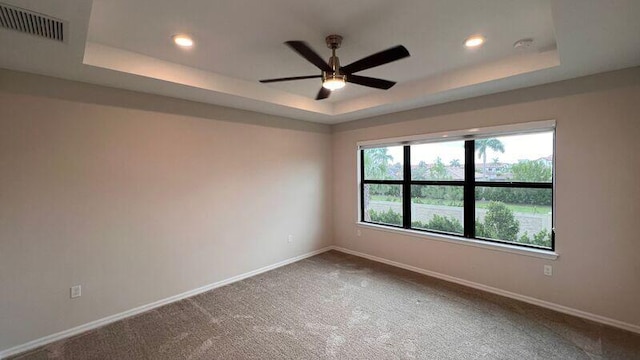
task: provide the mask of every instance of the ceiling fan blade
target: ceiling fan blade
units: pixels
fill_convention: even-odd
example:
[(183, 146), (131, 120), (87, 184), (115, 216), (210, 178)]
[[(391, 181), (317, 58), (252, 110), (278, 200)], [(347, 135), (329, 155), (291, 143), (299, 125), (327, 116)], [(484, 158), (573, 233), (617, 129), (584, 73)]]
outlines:
[(287, 45), (307, 60), (313, 64), (321, 70), (327, 72), (333, 72), (333, 69), (313, 50), (304, 42), (300, 41), (288, 41), (284, 43)]
[(386, 90), (394, 86), (397, 83), (395, 82), (382, 79), (362, 76), (354, 75), (347, 75), (346, 80), (348, 82), (354, 83), (360, 85), (382, 89)]
[(310, 75), (306, 76), (289, 77), (283, 78), (277, 78), (260, 80), (258, 82), (265, 83), (279, 82), (286, 81), (298, 80), (315, 78), (320, 78), (323, 76), (321, 75)]
[(316, 100), (321, 100), (327, 98), (328, 98), (331, 93), (331, 91), (323, 87), (321, 87), (316, 97)]
[(398, 45), (398, 46), (379, 52), (364, 58), (348, 65), (341, 67), (340, 71), (345, 74), (350, 74), (385, 64), (410, 56), (408, 51), (403, 45)]

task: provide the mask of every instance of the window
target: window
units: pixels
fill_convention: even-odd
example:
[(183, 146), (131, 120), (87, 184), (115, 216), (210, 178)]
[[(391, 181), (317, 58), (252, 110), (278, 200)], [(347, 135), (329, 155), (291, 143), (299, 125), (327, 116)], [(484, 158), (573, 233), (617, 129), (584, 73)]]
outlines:
[(465, 141), (453, 141), (432, 143), (409, 146), (411, 169), (411, 228), (460, 235), (464, 235), (464, 215), (463, 200), (465, 172)]
[(554, 250), (553, 215), (553, 183), (554, 129), (546, 128), (505, 134), (479, 131), (472, 139), (464, 139), (462, 135), (443, 142), (442, 136), (423, 139), (413, 137), (408, 140), (398, 140), (390, 145), (367, 144), (360, 149), (360, 200), (360, 221), (394, 227), (449, 235), (491, 242), (506, 243), (519, 246), (550, 250)]
[(404, 159), (402, 146), (394, 146), (392, 147), (381, 147), (362, 150), (362, 161), (365, 165), (362, 169), (362, 177), (365, 181), (362, 188), (363, 194), (363, 211), (364, 221), (401, 227), (403, 226), (403, 197)]

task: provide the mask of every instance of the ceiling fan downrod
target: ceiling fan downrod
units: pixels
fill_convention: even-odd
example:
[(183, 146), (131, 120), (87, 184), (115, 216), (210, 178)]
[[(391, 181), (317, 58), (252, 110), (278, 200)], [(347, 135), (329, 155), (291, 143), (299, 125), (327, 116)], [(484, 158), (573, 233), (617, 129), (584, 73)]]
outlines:
[(334, 34), (326, 37), (325, 40), (328, 48), (332, 49), (332, 55), (329, 60), (328, 64), (334, 71), (331, 73), (323, 71), (322, 73), (323, 77), (322, 76), (323, 82), (329, 80), (346, 82), (346, 75), (340, 73), (340, 64), (339, 59), (336, 55), (336, 49), (340, 48), (343, 38), (339, 35)]

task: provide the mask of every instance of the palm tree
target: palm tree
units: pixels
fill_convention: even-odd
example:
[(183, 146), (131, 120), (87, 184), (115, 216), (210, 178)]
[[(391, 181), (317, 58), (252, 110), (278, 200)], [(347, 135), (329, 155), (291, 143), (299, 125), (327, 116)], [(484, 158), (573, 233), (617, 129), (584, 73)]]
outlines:
[(460, 160), (459, 159), (455, 159), (450, 161), (450, 166), (455, 167), (456, 167), (456, 168), (461, 166)]
[(505, 151), (503, 143), (499, 140), (495, 138), (490, 138), (488, 139), (483, 139), (475, 140), (475, 148), (478, 153), (478, 157), (483, 159), (483, 179), (486, 180), (486, 156), (487, 156), (486, 152), (487, 148), (488, 148), (494, 151), (498, 151), (502, 153)]
[(365, 155), (365, 170), (366, 178), (380, 179), (384, 179), (388, 176), (387, 172), (388, 166), (393, 160), (392, 155), (388, 154), (388, 148), (374, 148), (372, 149), (367, 149), (364, 151)]

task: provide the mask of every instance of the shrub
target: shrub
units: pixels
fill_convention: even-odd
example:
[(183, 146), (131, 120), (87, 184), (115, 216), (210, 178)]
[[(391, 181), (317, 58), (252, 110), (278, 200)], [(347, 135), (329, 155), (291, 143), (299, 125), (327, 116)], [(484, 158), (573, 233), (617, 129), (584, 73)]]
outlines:
[(515, 218), (512, 211), (502, 202), (490, 202), (487, 208), (488, 210), (485, 216), (483, 223), (479, 223), (476, 219), (476, 236), (511, 241), (516, 241), (519, 230), (519, 223)]
[(551, 247), (551, 233), (546, 229), (542, 229), (541, 231), (533, 235), (533, 239), (530, 238), (527, 232), (522, 235), (518, 241), (520, 243), (533, 245), (545, 247)]
[(379, 212), (379, 213), (372, 209), (369, 212), (371, 221), (380, 223), (391, 224), (401, 226), (402, 224), (402, 216), (398, 213), (389, 208), (385, 213), (385, 211)]
[(452, 217), (442, 216), (435, 214), (428, 222), (424, 223), (417, 221), (412, 222), (412, 227), (417, 228), (439, 231), (453, 233), (463, 233), (463, 226), (460, 221)]

